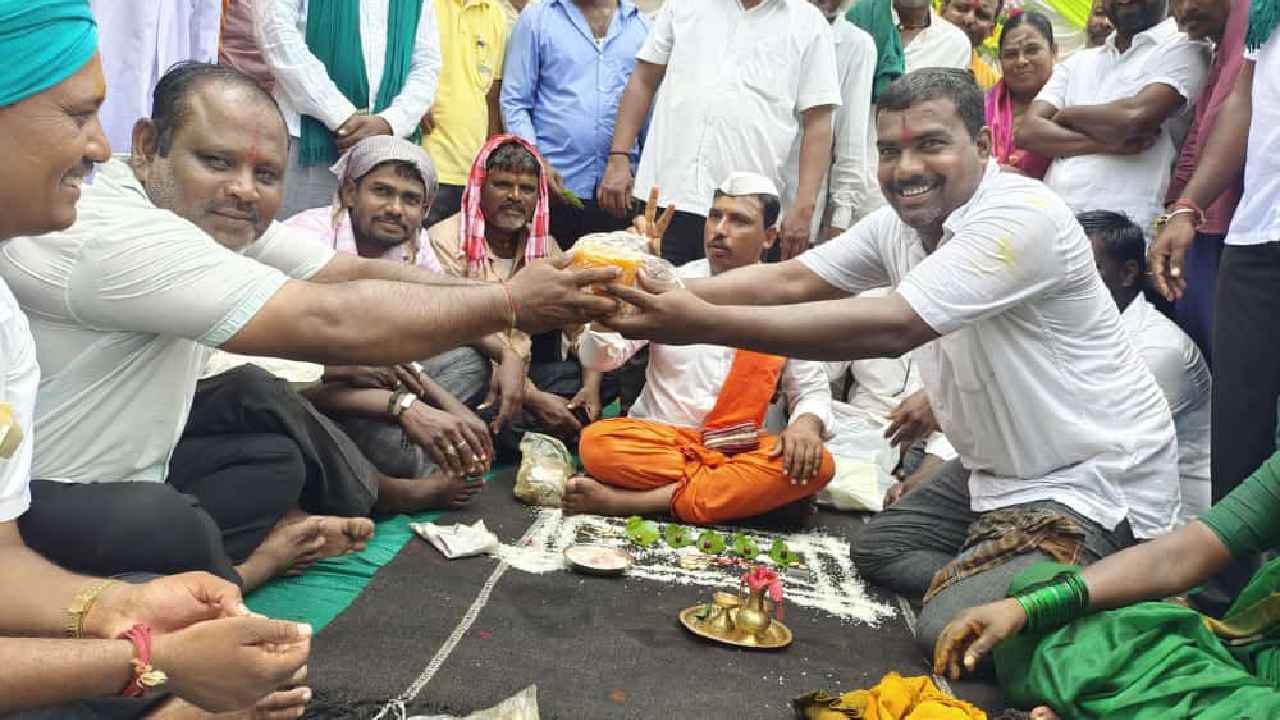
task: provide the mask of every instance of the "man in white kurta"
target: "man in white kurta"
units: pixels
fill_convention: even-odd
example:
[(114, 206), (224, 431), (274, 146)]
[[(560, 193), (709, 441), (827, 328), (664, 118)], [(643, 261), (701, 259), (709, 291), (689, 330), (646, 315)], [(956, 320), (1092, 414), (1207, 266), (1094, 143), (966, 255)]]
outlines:
[[(834, 44), (842, 104), (833, 113), (834, 146), (830, 165), (818, 193), (812, 225), (812, 235), (815, 242), (821, 242), (844, 231), (869, 210), (870, 198), (878, 194), (874, 179), (875, 156), (868, 141), (871, 112), (871, 94), (877, 57), (876, 45), (870, 35), (850, 22), (839, 10), (842, 3), (837, 0), (813, 0), (829, 21)], [(793, 206), (799, 182), (801, 140), (798, 136), (788, 156), (783, 205), (784, 211)], [(819, 234), (825, 222), (830, 231), (825, 235)]]
[[(678, 346), (651, 344), (644, 389), (627, 417), (596, 422), (584, 429), (578, 449), (589, 478), (572, 479), (564, 500), (565, 511), (623, 515), (669, 510), (677, 519), (694, 524), (716, 524), (757, 516), (812, 497), (830, 482), (835, 464), (822, 443), (832, 425), (831, 395), (822, 363), (801, 361), (714, 345)], [(686, 264), (676, 271), (680, 279), (705, 278), (759, 260), (763, 251), (775, 242), (779, 207), (777, 189), (769, 179), (754, 173), (733, 173), (716, 192), (705, 227), (707, 258)], [(588, 328), (579, 338), (579, 358), (585, 367), (604, 372), (619, 368), (648, 343)], [(789, 426), (777, 437), (762, 432), (764, 415), (779, 389), (787, 398)]]
[[(794, 203), (782, 227), (783, 250), (791, 241), (807, 243), (819, 187), (830, 160), (832, 141), (831, 112), (841, 101), (832, 35), (823, 15), (806, 0), (707, 0), (665, 4), (656, 18), (621, 101), (605, 175), (597, 194), (603, 208), (620, 216), (630, 209), (634, 199), (647, 200), (652, 189), (658, 189), (657, 205), (678, 211), (662, 242), (662, 255), (678, 266), (703, 256), (703, 227), (715, 188), (733, 171), (751, 171), (783, 185), (788, 154), (799, 136), (811, 152), (802, 156)], [(633, 181), (629, 154), (651, 109), (653, 118)]]
[[(298, 150), (303, 115), (318, 119), (330, 131), (388, 134), (404, 138), (413, 134), (435, 98), (442, 61), (435, 9), (431, 0), (423, 1), (416, 29), (409, 67), (401, 90), (388, 107), (375, 111), (374, 107), (356, 107), (336, 85), (324, 63), (312, 51), (308, 44), (307, 25), (311, 3), (306, 0), (255, 0), (254, 19), (260, 50), (275, 79), (274, 94), (283, 111), (290, 136), (290, 161), (285, 200), (278, 218), (285, 219), (305, 210), (330, 204), (338, 182), (328, 166), (336, 157), (324, 163), (304, 165), (299, 162)], [(371, 105), (384, 80), (389, 34), (391, 3), (371, 0), (347, 0), (358, 4), (358, 27), (344, 30), (359, 33)], [(366, 123), (365, 115), (381, 121), (375, 130), (353, 129), (354, 125)], [(355, 142), (339, 147), (344, 150)]]

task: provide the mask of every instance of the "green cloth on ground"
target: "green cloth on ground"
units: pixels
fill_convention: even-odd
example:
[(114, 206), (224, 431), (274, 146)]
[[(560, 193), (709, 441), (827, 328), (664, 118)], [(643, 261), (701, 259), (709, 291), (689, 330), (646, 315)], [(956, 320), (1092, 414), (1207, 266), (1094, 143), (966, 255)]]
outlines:
[[(1051, 706), (1061, 717), (1148, 720), (1195, 717), (1199, 720), (1230, 720), (1280, 717), (1280, 657), (1277, 652), (1280, 642), (1273, 636), (1240, 647), (1229, 648), (1214, 635), (1198, 612), (1171, 603), (1145, 602), (1122, 608), (1099, 612), (1042, 635), (1020, 634), (995, 647), (994, 656), (1001, 685), (1012, 707)], [(1252, 604), (1280, 590), (1280, 560), (1267, 565), (1253, 579), (1223, 620), (1229, 623)], [(1010, 594), (1076, 567), (1042, 562), (1017, 575), (1009, 587)]]
[(865, 31), (873, 37), (877, 50), (877, 58), (872, 91), (872, 101), (875, 102), (886, 87), (893, 81), (905, 73), (905, 52), (897, 26), (893, 16), (891, 0), (858, 0), (847, 12), (846, 17), (851, 23)]
[(411, 515), (396, 515), (377, 522), (374, 536), (364, 551), (356, 554), (318, 561), (301, 576), (276, 578), (249, 595), (245, 601), (250, 610), (270, 617), (308, 623), (317, 633), (351, 604), (367, 585), (378, 569), (391, 561), (414, 535), (409, 523), (431, 522), (444, 513), (432, 511)]
[(1275, 520), (1280, 517), (1280, 452), (1276, 452), (1245, 480), (1206, 512), (1200, 520), (1216, 534), (1235, 558), (1247, 558), (1269, 549), (1280, 547), (1280, 523)]
[[(409, 74), (423, 0), (390, 0), (387, 23), (388, 40), (384, 60), (382, 80), (370, 107), (370, 90), (363, 47), (360, 34), (360, 3), (343, 0), (311, 0), (307, 7), (306, 46), (324, 66), (329, 77), (337, 88), (359, 111), (377, 113), (387, 109), (400, 93)], [(299, 157), (300, 165), (332, 164), (339, 158), (332, 132), (316, 118), (304, 114), (302, 118)], [(416, 143), (421, 139), (420, 131), (416, 129), (410, 139)]]

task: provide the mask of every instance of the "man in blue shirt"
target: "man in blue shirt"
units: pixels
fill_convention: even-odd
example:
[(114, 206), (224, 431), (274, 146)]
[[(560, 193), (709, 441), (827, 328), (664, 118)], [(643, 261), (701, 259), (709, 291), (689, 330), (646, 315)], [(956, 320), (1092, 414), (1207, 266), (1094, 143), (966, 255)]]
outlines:
[[(509, 39), (500, 104), (506, 129), (535, 144), (549, 163), (563, 176), (564, 186), (581, 200), (582, 208), (561, 202), (553, 207), (550, 231), (564, 250), (569, 248), (584, 234), (628, 228), (630, 217), (619, 218), (600, 209), (595, 200), (597, 186), (604, 175), (619, 102), (649, 29), (648, 21), (629, 0), (552, 0), (525, 7)], [(639, 160), (639, 141), (629, 151), (633, 163)]]

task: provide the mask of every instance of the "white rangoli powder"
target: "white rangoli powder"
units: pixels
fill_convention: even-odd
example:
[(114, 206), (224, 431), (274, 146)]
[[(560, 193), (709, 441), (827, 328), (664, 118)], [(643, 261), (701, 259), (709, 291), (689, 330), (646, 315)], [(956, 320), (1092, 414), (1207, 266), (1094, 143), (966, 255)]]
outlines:
[[(762, 551), (755, 564), (772, 565), (766, 553), (776, 538), (782, 538), (790, 550), (802, 559), (804, 571), (789, 570), (784, 575), (785, 603), (822, 611), (846, 621), (875, 625), (897, 614), (893, 608), (870, 597), (852, 564), (849, 544), (845, 539), (818, 533), (775, 533), (753, 530), (744, 532)], [(563, 551), (575, 543), (626, 546), (625, 519), (586, 515), (564, 516), (559, 508), (540, 508), (536, 522), (537, 527), (525, 546), (500, 545), (496, 555), (517, 570), (539, 573), (565, 569)], [(695, 548), (672, 549), (661, 541), (651, 548), (629, 547), (635, 562), (628, 576), (669, 584), (736, 590), (742, 568), (717, 566), (689, 569), (680, 565), (680, 556), (699, 556)], [(691, 537), (697, 538), (701, 528), (687, 527)], [(735, 529), (717, 528), (726, 538)]]

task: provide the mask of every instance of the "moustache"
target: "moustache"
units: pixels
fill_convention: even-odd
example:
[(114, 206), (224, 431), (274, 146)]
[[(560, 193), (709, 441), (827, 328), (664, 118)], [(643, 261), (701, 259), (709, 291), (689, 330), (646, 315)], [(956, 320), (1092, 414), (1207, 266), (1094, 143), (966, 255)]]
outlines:
[(890, 193), (897, 194), (904, 188), (922, 186), (934, 187), (942, 183), (942, 176), (938, 175), (914, 175), (902, 181), (894, 181), (889, 184), (888, 188)]
[(255, 225), (260, 224), (261, 216), (256, 207), (248, 206), (243, 207), (238, 204), (233, 203), (214, 207), (210, 211), (211, 213), (229, 215), (235, 217), (242, 217)]
[(374, 222), (380, 221), (397, 225), (402, 228), (406, 227), (401, 216), (378, 215), (373, 218)]

